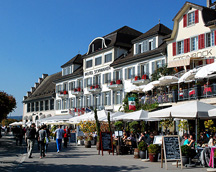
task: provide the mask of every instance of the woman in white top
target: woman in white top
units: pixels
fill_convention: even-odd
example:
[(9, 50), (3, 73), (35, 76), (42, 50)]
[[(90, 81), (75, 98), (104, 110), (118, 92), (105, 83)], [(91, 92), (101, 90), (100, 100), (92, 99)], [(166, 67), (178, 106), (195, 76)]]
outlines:
[(214, 146), (214, 141), (212, 135), (210, 135), (210, 140), (209, 138), (208, 146), (210, 147)]

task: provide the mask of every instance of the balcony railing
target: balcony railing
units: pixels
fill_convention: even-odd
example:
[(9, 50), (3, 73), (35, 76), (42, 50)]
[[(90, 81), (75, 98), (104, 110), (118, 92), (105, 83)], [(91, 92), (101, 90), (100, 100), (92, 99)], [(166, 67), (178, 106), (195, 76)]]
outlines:
[(101, 91), (101, 86), (99, 84), (95, 84), (95, 85), (88, 86), (87, 90), (90, 92), (97, 92)]
[(68, 95), (68, 91), (64, 90), (66, 91), (60, 91), (58, 92), (58, 96), (63, 97), (67, 97)]
[(122, 79), (116, 79), (118, 80), (113, 80), (107, 83), (107, 86), (111, 89), (121, 89), (123, 86)]
[(80, 94), (84, 91), (83, 90), (81, 87), (77, 87), (79, 88), (76, 88), (72, 90), (71, 89), (71, 94), (75, 95)]
[(133, 76), (131, 80), (132, 83), (136, 85), (138, 85), (147, 84), (149, 81), (149, 75), (147, 74), (140, 74)]

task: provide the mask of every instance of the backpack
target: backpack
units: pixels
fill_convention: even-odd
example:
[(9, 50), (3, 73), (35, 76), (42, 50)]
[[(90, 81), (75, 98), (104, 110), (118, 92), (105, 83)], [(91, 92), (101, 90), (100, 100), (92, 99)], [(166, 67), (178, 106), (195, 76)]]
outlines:
[(26, 134), (27, 139), (30, 139), (31, 137), (31, 129), (27, 129)]

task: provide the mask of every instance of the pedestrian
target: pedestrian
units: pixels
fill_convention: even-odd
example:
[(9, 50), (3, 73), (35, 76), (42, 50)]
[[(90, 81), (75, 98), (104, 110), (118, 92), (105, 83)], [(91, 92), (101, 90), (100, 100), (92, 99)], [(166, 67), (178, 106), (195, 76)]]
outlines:
[(55, 130), (56, 139), (57, 151), (59, 153), (61, 149), (62, 140), (64, 132), (64, 130), (60, 128), (63, 126), (59, 125), (58, 124), (58, 129)]
[(67, 144), (68, 140), (70, 137), (70, 129), (69, 131), (68, 126), (66, 126), (64, 130), (64, 147), (67, 148)]
[[(47, 136), (46, 139), (48, 139), (49, 139), (50, 134), (50, 132), (46, 125), (45, 124), (45, 128)], [(45, 145), (45, 153), (47, 153), (48, 148), (48, 144), (49, 140), (48, 141), (46, 140)]]
[(19, 140), (19, 144), (21, 147), (23, 140), (23, 135), (25, 134), (23, 129), (20, 125), (18, 136)]
[(32, 158), (32, 152), (34, 145), (36, 136), (36, 132), (35, 125), (33, 122), (30, 127), (31, 128), (28, 128), (26, 132), (27, 144), (27, 148), (28, 158)]
[(45, 138), (47, 137), (46, 130), (45, 131), (46, 127), (43, 125), (39, 131), (39, 135), (38, 140), (40, 144), (40, 158), (45, 157)]
[(37, 142), (38, 144), (37, 143), (38, 150), (40, 150), (40, 146), (39, 137), (39, 132), (40, 128), (41, 127), (37, 126), (36, 137)]

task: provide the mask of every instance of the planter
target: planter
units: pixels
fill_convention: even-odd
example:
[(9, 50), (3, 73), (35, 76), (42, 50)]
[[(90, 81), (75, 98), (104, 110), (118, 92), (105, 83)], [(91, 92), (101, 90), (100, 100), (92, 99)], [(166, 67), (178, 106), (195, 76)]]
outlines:
[(178, 100), (178, 90), (173, 90), (172, 92), (173, 98), (173, 102), (177, 102)]
[(158, 160), (158, 154), (154, 153), (149, 153), (149, 158), (151, 162), (157, 162)]
[(139, 149), (138, 148), (134, 148), (134, 158), (137, 159), (139, 158)]
[(141, 159), (147, 159), (146, 155), (146, 151), (139, 151), (139, 155)]
[(77, 144), (80, 145), (84, 145), (84, 141), (82, 140), (78, 140)]
[(85, 148), (91, 148), (91, 141), (85, 141)]
[(182, 156), (182, 163), (183, 167), (185, 164), (189, 164), (189, 157), (187, 156)]

